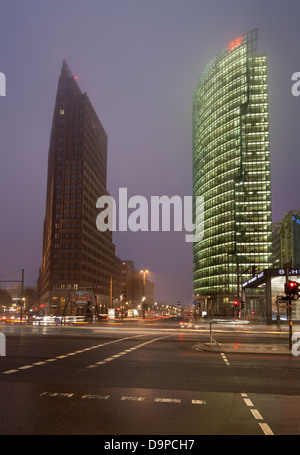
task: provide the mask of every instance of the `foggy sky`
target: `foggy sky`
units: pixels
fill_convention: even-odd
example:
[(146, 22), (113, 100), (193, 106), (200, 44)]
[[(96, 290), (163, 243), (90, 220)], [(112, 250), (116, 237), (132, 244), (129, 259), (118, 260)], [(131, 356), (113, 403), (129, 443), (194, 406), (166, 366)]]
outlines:
[[(292, 0), (226, 1), (174, 0), (11, 0), (1, 2), (0, 33), (0, 71), (6, 75), (7, 97), (0, 97), (0, 144), (1, 148), (0, 187), (1, 222), (0, 227), (0, 277), (25, 268), (25, 286), (35, 285), (42, 258), (42, 236), (45, 211), (48, 149), (58, 78), (63, 58), (65, 58), (82, 91), (87, 93), (108, 135), (108, 190), (117, 200), (119, 187), (127, 187), (129, 196), (173, 195), (192, 196), (192, 109), (193, 93), (198, 77), (212, 58), (233, 39), (259, 27), (258, 52), (268, 55), (273, 221), (279, 221), (287, 211), (299, 209), (299, 178), (300, 98), (291, 96), (292, 74), (300, 71), (299, 45), (300, 41), (300, 2)], [(175, 305), (178, 300), (185, 304), (192, 303), (192, 245), (185, 242), (185, 233), (114, 233), (117, 257), (134, 260), (136, 268), (147, 268), (152, 272), (149, 276), (155, 283), (156, 299)], [(20, 280), (20, 272), (12, 276)]]

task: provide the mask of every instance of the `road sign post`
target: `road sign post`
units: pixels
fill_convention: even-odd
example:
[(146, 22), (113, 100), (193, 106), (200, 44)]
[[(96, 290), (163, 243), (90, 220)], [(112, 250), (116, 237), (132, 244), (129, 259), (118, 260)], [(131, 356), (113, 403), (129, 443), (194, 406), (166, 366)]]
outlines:
[(289, 330), (289, 350), (292, 350), (292, 325), (291, 302), (291, 296), (289, 296), (288, 307), (288, 312)]
[(287, 315), (289, 327), (289, 349), (292, 350), (292, 310), (291, 303), (292, 299), (296, 301), (299, 297), (298, 292), (299, 294), (298, 284), (297, 282), (289, 280), (289, 269), (287, 269), (286, 274), (285, 293), (287, 297), (288, 301)]

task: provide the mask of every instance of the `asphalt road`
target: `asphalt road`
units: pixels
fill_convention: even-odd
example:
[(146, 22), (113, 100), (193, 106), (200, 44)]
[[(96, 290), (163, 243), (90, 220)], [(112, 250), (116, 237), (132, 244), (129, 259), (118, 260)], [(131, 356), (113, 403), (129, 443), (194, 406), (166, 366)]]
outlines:
[[(166, 436), (233, 435), (300, 435), (300, 357), (274, 353), (245, 353), (241, 349), (236, 352), (214, 352), (200, 348), (210, 339), (208, 330), (181, 329), (177, 322), (156, 322), (152, 324), (142, 322), (137, 323), (111, 324), (83, 327), (46, 327), (3, 325), (0, 329), (6, 336), (6, 356), (0, 357), (0, 400), (1, 406), (0, 435), (102, 435), (114, 437), (135, 435)], [(250, 333), (243, 326), (240, 330), (228, 328), (215, 333), (220, 342), (243, 344), (287, 344), (287, 334), (259, 331)]]

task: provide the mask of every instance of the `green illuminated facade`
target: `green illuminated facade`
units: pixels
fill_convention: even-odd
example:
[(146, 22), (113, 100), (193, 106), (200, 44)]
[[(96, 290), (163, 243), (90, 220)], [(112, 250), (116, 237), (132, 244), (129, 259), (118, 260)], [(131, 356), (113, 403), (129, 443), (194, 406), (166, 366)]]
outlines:
[(193, 108), (193, 182), (194, 198), (201, 195), (204, 199), (204, 236), (202, 241), (194, 244), (193, 260), (194, 270), (194, 297), (207, 302), (209, 308), (216, 314), (224, 315), (232, 313), (233, 300), (240, 296), (238, 283), (246, 281), (251, 275), (251, 267), (256, 266), (258, 271), (272, 267), (272, 231), (270, 153), (267, 66), (266, 57), (257, 53), (257, 29), (234, 40), (211, 61), (199, 79), (195, 90)]

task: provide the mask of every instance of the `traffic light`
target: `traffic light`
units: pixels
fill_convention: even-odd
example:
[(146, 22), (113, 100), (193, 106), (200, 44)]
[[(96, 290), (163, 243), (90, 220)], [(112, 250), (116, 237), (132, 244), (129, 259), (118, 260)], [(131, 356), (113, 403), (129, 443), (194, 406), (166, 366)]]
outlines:
[(239, 301), (237, 300), (236, 299), (233, 303), (234, 305), (234, 309), (238, 309), (239, 305)]
[(287, 281), (289, 282), (285, 283), (285, 294), (295, 300), (299, 298), (299, 296), (298, 283), (294, 281)]
[(257, 266), (253, 265), (255, 266), (252, 266), (252, 275), (253, 277), (257, 275), (258, 270)]

